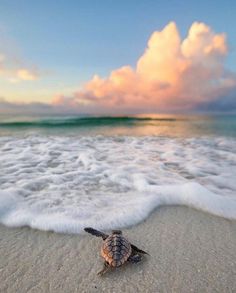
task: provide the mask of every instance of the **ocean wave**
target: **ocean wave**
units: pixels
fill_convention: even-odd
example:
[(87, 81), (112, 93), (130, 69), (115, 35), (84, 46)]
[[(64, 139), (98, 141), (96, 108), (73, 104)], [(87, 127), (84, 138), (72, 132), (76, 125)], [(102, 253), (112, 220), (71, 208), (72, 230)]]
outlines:
[(93, 226), (100, 229), (120, 228), (139, 223), (143, 220), (156, 208), (163, 205), (185, 205), (211, 213), (225, 218), (236, 219), (236, 184), (234, 179), (236, 175), (236, 140), (232, 138), (184, 138), (148, 137), (107, 137), (103, 136), (69, 137), (31, 135), (24, 138), (14, 137), (0, 137), (0, 164), (1, 168), (0, 177), (0, 222), (8, 226), (27, 226), (43, 230), (52, 230), (57, 232), (80, 233), (85, 226)]
[[(42, 119), (44, 118), (36, 119), (29, 119), (23, 120), (25, 119), (10, 121), (4, 121), (0, 122), (0, 127), (7, 127), (11, 128), (22, 127), (32, 128), (45, 127), (45, 128), (50, 127), (77, 127), (104, 126), (111, 125), (109, 126), (120, 125), (135, 125), (139, 123), (151, 121), (170, 121), (168, 122), (176, 121), (176, 118), (166, 118), (138, 117), (127, 116), (119, 117), (107, 116), (102, 117), (70, 117), (68, 118), (64, 117), (56, 118)], [(180, 119), (183, 120), (183, 118)]]

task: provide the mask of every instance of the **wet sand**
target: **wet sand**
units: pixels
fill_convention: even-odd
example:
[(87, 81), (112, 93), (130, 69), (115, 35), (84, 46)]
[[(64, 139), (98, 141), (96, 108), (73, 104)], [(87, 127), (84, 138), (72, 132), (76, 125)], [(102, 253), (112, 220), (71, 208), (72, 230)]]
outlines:
[(70, 235), (39, 231), (28, 228), (8, 228), (0, 225), (0, 292), (104, 292), (204, 292), (236, 292), (236, 222), (213, 216), (190, 208), (180, 207), (163, 207), (158, 209), (145, 221), (139, 225), (122, 230), (130, 241), (151, 254), (138, 264), (128, 264), (101, 277), (95, 275), (102, 267), (103, 262), (99, 255), (101, 239), (87, 235)]

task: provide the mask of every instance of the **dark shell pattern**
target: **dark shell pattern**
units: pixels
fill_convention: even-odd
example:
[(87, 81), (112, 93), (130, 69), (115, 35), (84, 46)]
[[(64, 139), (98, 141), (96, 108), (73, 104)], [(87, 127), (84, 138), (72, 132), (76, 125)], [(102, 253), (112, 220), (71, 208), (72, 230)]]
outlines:
[(104, 242), (101, 249), (101, 254), (104, 259), (108, 262), (110, 266), (116, 267), (120, 266), (125, 263), (131, 254), (132, 249), (130, 244), (122, 235), (118, 235), (117, 234), (113, 235), (110, 235)]

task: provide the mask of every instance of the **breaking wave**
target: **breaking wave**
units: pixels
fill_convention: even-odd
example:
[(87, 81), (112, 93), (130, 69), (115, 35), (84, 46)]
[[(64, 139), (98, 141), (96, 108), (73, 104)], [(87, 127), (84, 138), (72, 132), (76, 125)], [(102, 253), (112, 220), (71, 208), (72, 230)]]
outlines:
[(140, 117), (132, 117), (128, 116), (118, 117), (113, 117), (105, 116), (103, 117), (71, 117), (67, 118), (65, 117), (42, 119), (43, 118), (37, 119), (25, 119), (9, 121), (4, 121), (0, 122), (0, 127), (22, 127), (35, 128), (40, 127), (44, 128), (51, 127), (80, 127), (103, 126), (126, 125), (135, 125), (139, 123), (151, 121), (176, 121), (176, 118), (162, 118)]
[(202, 137), (194, 138), (142, 137), (118, 136), (74, 136), (70, 137), (33, 135), (24, 137), (4, 136), (0, 138), (0, 223), (13, 227), (27, 226), (43, 230), (52, 230), (57, 232), (80, 233), (86, 225), (102, 229), (120, 228), (139, 223), (147, 217), (156, 207), (164, 205), (183, 205), (202, 210), (221, 217), (236, 219), (236, 140), (232, 138), (210, 138)]

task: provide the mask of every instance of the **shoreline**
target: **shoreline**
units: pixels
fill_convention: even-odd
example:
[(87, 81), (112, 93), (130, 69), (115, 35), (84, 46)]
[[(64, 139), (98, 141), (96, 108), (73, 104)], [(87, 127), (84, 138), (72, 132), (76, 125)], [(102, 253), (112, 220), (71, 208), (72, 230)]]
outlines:
[(186, 207), (172, 206), (174, 207), (162, 207), (155, 210), (147, 219), (140, 224), (123, 230), (124, 235), (134, 244), (150, 253), (150, 256), (144, 257), (143, 261), (138, 264), (129, 264), (108, 273), (102, 277), (95, 275), (102, 267), (103, 262), (100, 256), (101, 239), (87, 235), (60, 234), (35, 230), (26, 227), (22, 228), (10, 228), (0, 225), (0, 292), (16, 292), (182, 292), (232, 292), (236, 290), (236, 221), (222, 218)]

